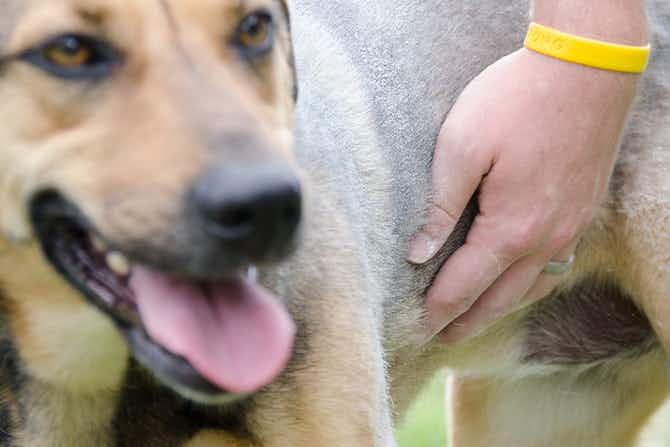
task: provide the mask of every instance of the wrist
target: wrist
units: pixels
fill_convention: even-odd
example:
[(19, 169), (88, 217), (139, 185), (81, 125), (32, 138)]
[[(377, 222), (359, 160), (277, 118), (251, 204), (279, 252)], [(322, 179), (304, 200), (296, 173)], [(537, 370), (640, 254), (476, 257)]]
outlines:
[(618, 115), (628, 111), (636, 95), (639, 75), (597, 69), (552, 58), (523, 48), (516, 55), (519, 73), (533, 73), (530, 77), (519, 74), (527, 88), (529, 89), (546, 104), (563, 104), (564, 111), (569, 115), (576, 117), (591, 113), (606, 115)]
[(591, 0), (587, 2), (583, 0), (533, 0), (532, 4), (531, 17), (533, 21), (568, 33), (588, 38), (626, 45), (646, 45), (649, 40), (649, 33), (647, 19), (643, 0)]
[(603, 70), (562, 60), (535, 52), (526, 48), (523, 48), (518, 51), (521, 59), (525, 61), (525, 70), (536, 70), (540, 73), (542, 77), (548, 78), (547, 82), (552, 86), (567, 84), (574, 82), (581, 82), (590, 84), (589, 88), (595, 91), (603, 89), (626, 90), (635, 89), (640, 78), (640, 74), (617, 72), (618, 71)]

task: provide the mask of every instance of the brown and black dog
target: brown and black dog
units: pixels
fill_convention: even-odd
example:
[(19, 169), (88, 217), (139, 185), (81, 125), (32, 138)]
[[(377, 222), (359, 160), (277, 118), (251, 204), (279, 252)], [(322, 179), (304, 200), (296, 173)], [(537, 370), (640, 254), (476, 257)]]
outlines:
[[(460, 370), (455, 422), (456, 446), (628, 446), (668, 389), (667, 358), (655, 334), (665, 337), (670, 295), (670, 123), (670, 7), (662, 0), (651, 1), (656, 53), (624, 143), (610, 197), (579, 250), (577, 266), (553, 296), (502, 321), (477, 338), (453, 347), (424, 341), (422, 296), (441, 262), (419, 269), (404, 262), (405, 247), (429, 201), (429, 166), (437, 132), (447, 110), (470, 79), (521, 43), (527, 4), (500, 5), (498, 1), (297, 0), (287, 5), (283, 0), (0, 0), (0, 220), (1, 352), (0, 445), (19, 447), (229, 447), (394, 446), (392, 427), (420, 385), (445, 364)], [(460, 245), (475, 208), (471, 206), (440, 260)]]

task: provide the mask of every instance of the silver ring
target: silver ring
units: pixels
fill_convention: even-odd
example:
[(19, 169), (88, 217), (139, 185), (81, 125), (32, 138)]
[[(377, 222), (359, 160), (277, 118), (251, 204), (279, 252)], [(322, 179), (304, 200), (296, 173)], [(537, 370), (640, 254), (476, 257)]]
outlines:
[(568, 260), (564, 261), (554, 261), (550, 262), (546, 265), (544, 269), (544, 273), (554, 275), (561, 275), (566, 273), (571, 270), (577, 257), (573, 254)]

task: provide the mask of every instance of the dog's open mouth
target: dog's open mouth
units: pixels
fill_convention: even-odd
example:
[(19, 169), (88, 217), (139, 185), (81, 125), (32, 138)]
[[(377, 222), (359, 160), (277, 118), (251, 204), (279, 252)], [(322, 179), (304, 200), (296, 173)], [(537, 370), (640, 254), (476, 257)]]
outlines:
[(219, 401), (223, 398), (256, 391), (274, 380), (284, 368), (292, 353), (294, 326), (290, 317), (278, 300), (256, 283), (253, 265), (242, 268), (217, 281), (202, 281), (173, 277), (134, 260), (120, 251), (113, 249), (97, 235), (75, 207), (55, 193), (45, 193), (38, 196), (32, 203), (33, 223), (45, 255), (59, 272), (94, 304), (111, 317), (126, 337), (135, 357), (165, 382), (192, 397)]

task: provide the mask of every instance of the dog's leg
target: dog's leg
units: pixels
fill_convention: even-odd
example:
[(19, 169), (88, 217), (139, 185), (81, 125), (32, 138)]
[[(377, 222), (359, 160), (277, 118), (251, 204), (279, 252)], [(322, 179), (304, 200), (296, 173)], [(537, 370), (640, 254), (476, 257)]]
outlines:
[[(648, 184), (647, 190), (637, 191), (637, 195), (653, 199), (656, 203), (652, 204), (633, 198), (626, 201), (624, 213), (619, 226), (623, 234), (621, 238), (626, 249), (626, 275), (630, 282), (628, 286), (633, 292), (638, 305), (643, 309), (666, 351), (670, 353), (670, 235), (667, 230), (670, 226), (670, 180), (666, 173), (665, 178), (654, 181), (652, 176), (645, 179), (644, 183)], [(656, 187), (665, 184), (665, 188), (661, 187), (659, 192), (650, 191), (652, 184)], [(668, 157), (667, 166), (670, 167), (670, 151), (666, 156)]]
[(576, 376), (571, 374), (555, 373), (543, 377), (527, 378), (518, 380), (499, 378), (471, 378), (459, 377), (453, 379), (451, 406), (452, 416), (452, 447), (486, 447), (494, 445), (498, 447), (557, 447), (561, 446), (582, 447), (624, 447), (634, 445), (639, 432), (652, 414), (662, 403), (667, 390), (662, 356), (657, 353), (650, 355), (635, 368), (627, 368), (625, 372), (603, 381), (602, 371)]
[(649, 15), (655, 31), (652, 46), (656, 49), (648, 71), (643, 79), (642, 92), (638, 101), (638, 107), (633, 113), (630, 126), (634, 131), (628, 133), (614, 179), (616, 203), (618, 218), (615, 226), (620, 244), (619, 255), (624, 270), (621, 276), (630, 282), (626, 285), (635, 297), (638, 305), (643, 309), (666, 350), (670, 349), (670, 144), (670, 81), (665, 70), (670, 62), (670, 33), (667, 26), (670, 15), (670, 9), (665, 1), (651, 1)]

